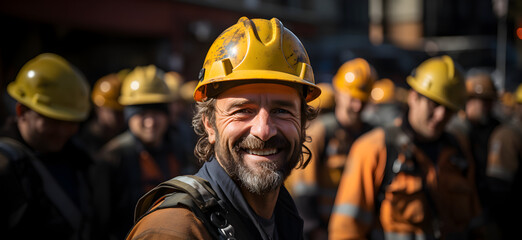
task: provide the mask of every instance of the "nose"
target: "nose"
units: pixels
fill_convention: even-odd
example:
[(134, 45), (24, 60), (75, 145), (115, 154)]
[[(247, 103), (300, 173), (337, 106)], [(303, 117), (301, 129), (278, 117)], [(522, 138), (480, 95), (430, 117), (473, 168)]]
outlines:
[(262, 108), (257, 114), (253, 120), (252, 119), (251, 134), (257, 137), (261, 140), (266, 141), (277, 134), (277, 131), (268, 111), (266, 109)]
[(152, 128), (155, 124), (156, 121), (155, 120), (154, 116), (150, 115), (145, 115), (143, 121), (143, 126), (147, 128)]

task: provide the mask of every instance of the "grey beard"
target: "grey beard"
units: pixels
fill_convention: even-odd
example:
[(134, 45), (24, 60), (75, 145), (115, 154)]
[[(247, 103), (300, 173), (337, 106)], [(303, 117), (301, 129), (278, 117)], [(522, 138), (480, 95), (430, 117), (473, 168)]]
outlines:
[(284, 181), (284, 174), (280, 171), (276, 170), (276, 164), (271, 162), (264, 162), (258, 164), (263, 170), (259, 172), (255, 172), (251, 169), (242, 164), (237, 164), (237, 173), (241, 183), (243, 187), (253, 194), (260, 195), (267, 193), (276, 189), (282, 185)]

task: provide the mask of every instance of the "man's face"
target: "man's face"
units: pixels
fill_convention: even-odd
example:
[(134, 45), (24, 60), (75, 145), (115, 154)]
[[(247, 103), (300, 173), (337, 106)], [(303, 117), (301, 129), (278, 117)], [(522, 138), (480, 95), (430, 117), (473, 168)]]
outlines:
[(130, 117), (128, 125), (131, 132), (146, 145), (149, 146), (158, 147), (162, 143), (165, 132), (166, 133), (168, 126), (168, 115), (164, 112), (156, 110), (146, 110), (142, 112), (135, 114), (131, 117)]
[(365, 104), (365, 103), (358, 99), (353, 97), (348, 93), (340, 91), (337, 91), (335, 97), (336, 95), (336, 116), (340, 122), (343, 126), (348, 127), (352, 126), (360, 121), (361, 115), (362, 110)]
[(18, 124), (21, 136), (32, 148), (39, 152), (44, 153), (56, 152), (60, 151), (68, 140), (78, 131), (79, 123), (75, 122), (65, 121), (53, 119), (42, 115), (19, 104), (17, 107)]
[(245, 189), (254, 194), (262, 194), (277, 189), (295, 166), (301, 156), (301, 101), (297, 90), (288, 86), (277, 84), (258, 83), (236, 86), (220, 94), (216, 101), (215, 112), (215, 126), (205, 118), (205, 127), (209, 137), (209, 142), (214, 145), (214, 151), (219, 162), (231, 177)]
[(96, 111), (98, 117), (98, 121), (109, 129), (113, 130), (117, 132), (124, 128), (125, 124), (123, 113), (123, 111), (117, 110), (112, 109), (107, 107), (98, 107), (97, 106)]
[(465, 112), (466, 110), (466, 116), (471, 122), (476, 123), (485, 123), (485, 120), (486, 122), (489, 115), (490, 115), (493, 104), (494, 103), (490, 100), (486, 99), (475, 98), (471, 98), (467, 100), (466, 105)]
[(439, 104), (432, 100), (412, 90), (411, 90), (408, 96), (408, 102), (409, 108), (408, 120), (415, 131), (423, 138), (427, 140), (434, 140), (441, 136), (448, 121), (455, 112), (444, 106)]

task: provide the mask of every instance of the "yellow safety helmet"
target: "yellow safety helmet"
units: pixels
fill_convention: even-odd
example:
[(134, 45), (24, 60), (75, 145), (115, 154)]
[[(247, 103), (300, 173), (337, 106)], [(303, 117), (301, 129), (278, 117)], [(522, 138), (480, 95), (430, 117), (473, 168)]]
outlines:
[(123, 81), (122, 85), (121, 94), (119, 98), (119, 103), (125, 106), (132, 105), (163, 103), (167, 103), (173, 101), (175, 96), (171, 92), (164, 79), (165, 74), (164, 71), (153, 65), (149, 65), (147, 66), (138, 66), (127, 75)]
[[(209, 98), (215, 96), (230, 87), (239, 84), (261, 82), (271, 82), (291, 85), (296, 84), (304, 86), (304, 95), (307, 102), (311, 101), (320, 95), (320, 89), (315, 85), (313, 71), (306, 51), (299, 39), (276, 18), (270, 20), (262, 19), (250, 19), (242, 16), (237, 23), (226, 30), (215, 40), (208, 52), (199, 76), (199, 82), (194, 92), (194, 100), (199, 101), (205, 101)], [(233, 84), (224, 84), (229, 82), (234, 80)]]
[(466, 91), (468, 97), (475, 97), (479, 98), (495, 100), (497, 97), (497, 90), (489, 73), (477, 73), (469, 75), (466, 79)]
[(336, 90), (348, 93), (351, 96), (358, 99), (362, 101), (367, 101), (371, 92), (373, 84), (377, 79), (377, 74), (374, 68), (365, 60), (361, 58), (355, 58), (355, 59), (345, 62), (338, 70), (336, 74), (333, 79), (333, 85)]
[(180, 90), (181, 86), (184, 82), (184, 80), (182, 76), (177, 72), (174, 71), (170, 71), (165, 73), (165, 77), (164, 79), (172, 94), (174, 94), (175, 99), (180, 97)]
[(10, 96), (31, 109), (47, 117), (59, 120), (79, 122), (85, 120), (88, 116), (90, 109), (89, 95), (90, 89), (88, 83), (82, 73), (75, 67), (62, 57), (51, 53), (45, 53), (37, 56), (26, 63), (21, 69), (16, 77), (16, 79), (7, 86), (7, 90)]
[(516, 95), (515, 98), (517, 103), (522, 104), (522, 84), (520, 84), (517, 88), (515, 94)]
[(440, 57), (434, 57), (427, 60), (422, 63), (417, 67), (412, 75), (407, 77), (407, 82), (414, 90), (436, 102), (454, 110), (464, 109), (466, 98), (466, 87), (460, 71), (455, 65), (453, 59), (450, 57), (445, 55)]
[(193, 94), (198, 84), (198, 81), (194, 80), (192, 80), (186, 82), (181, 85), (180, 92), (181, 98), (187, 102), (194, 102)]
[(335, 103), (335, 97), (333, 88), (331, 84), (329, 83), (318, 83), (317, 85), (321, 90), (321, 95), (317, 98), (309, 103), (309, 105), (315, 108), (322, 109), (331, 109), (334, 107)]
[(379, 80), (374, 83), (373, 88), (371, 92), (371, 101), (377, 104), (393, 102), (395, 99), (395, 86), (394, 82), (387, 78), (386, 78)]
[(116, 110), (123, 110), (123, 107), (118, 101), (119, 96), (120, 98), (122, 81), (129, 72), (129, 69), (125, 69), (118, 72), (119, 73), (114, 73), (101, 77), (94, 85), (91, 96), (91, 99), (96, 106), (101, 107), (107, 107)]

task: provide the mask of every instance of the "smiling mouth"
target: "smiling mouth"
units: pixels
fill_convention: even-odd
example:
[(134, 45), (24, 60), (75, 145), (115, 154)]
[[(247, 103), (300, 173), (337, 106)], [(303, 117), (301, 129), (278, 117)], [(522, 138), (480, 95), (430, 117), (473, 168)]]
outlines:
[(268, 149), (242, 149), (249, 154), (262, 156), (266, 156), (276, 154), (278, 151), (279, 150), (275, 148), (272, 148)]

